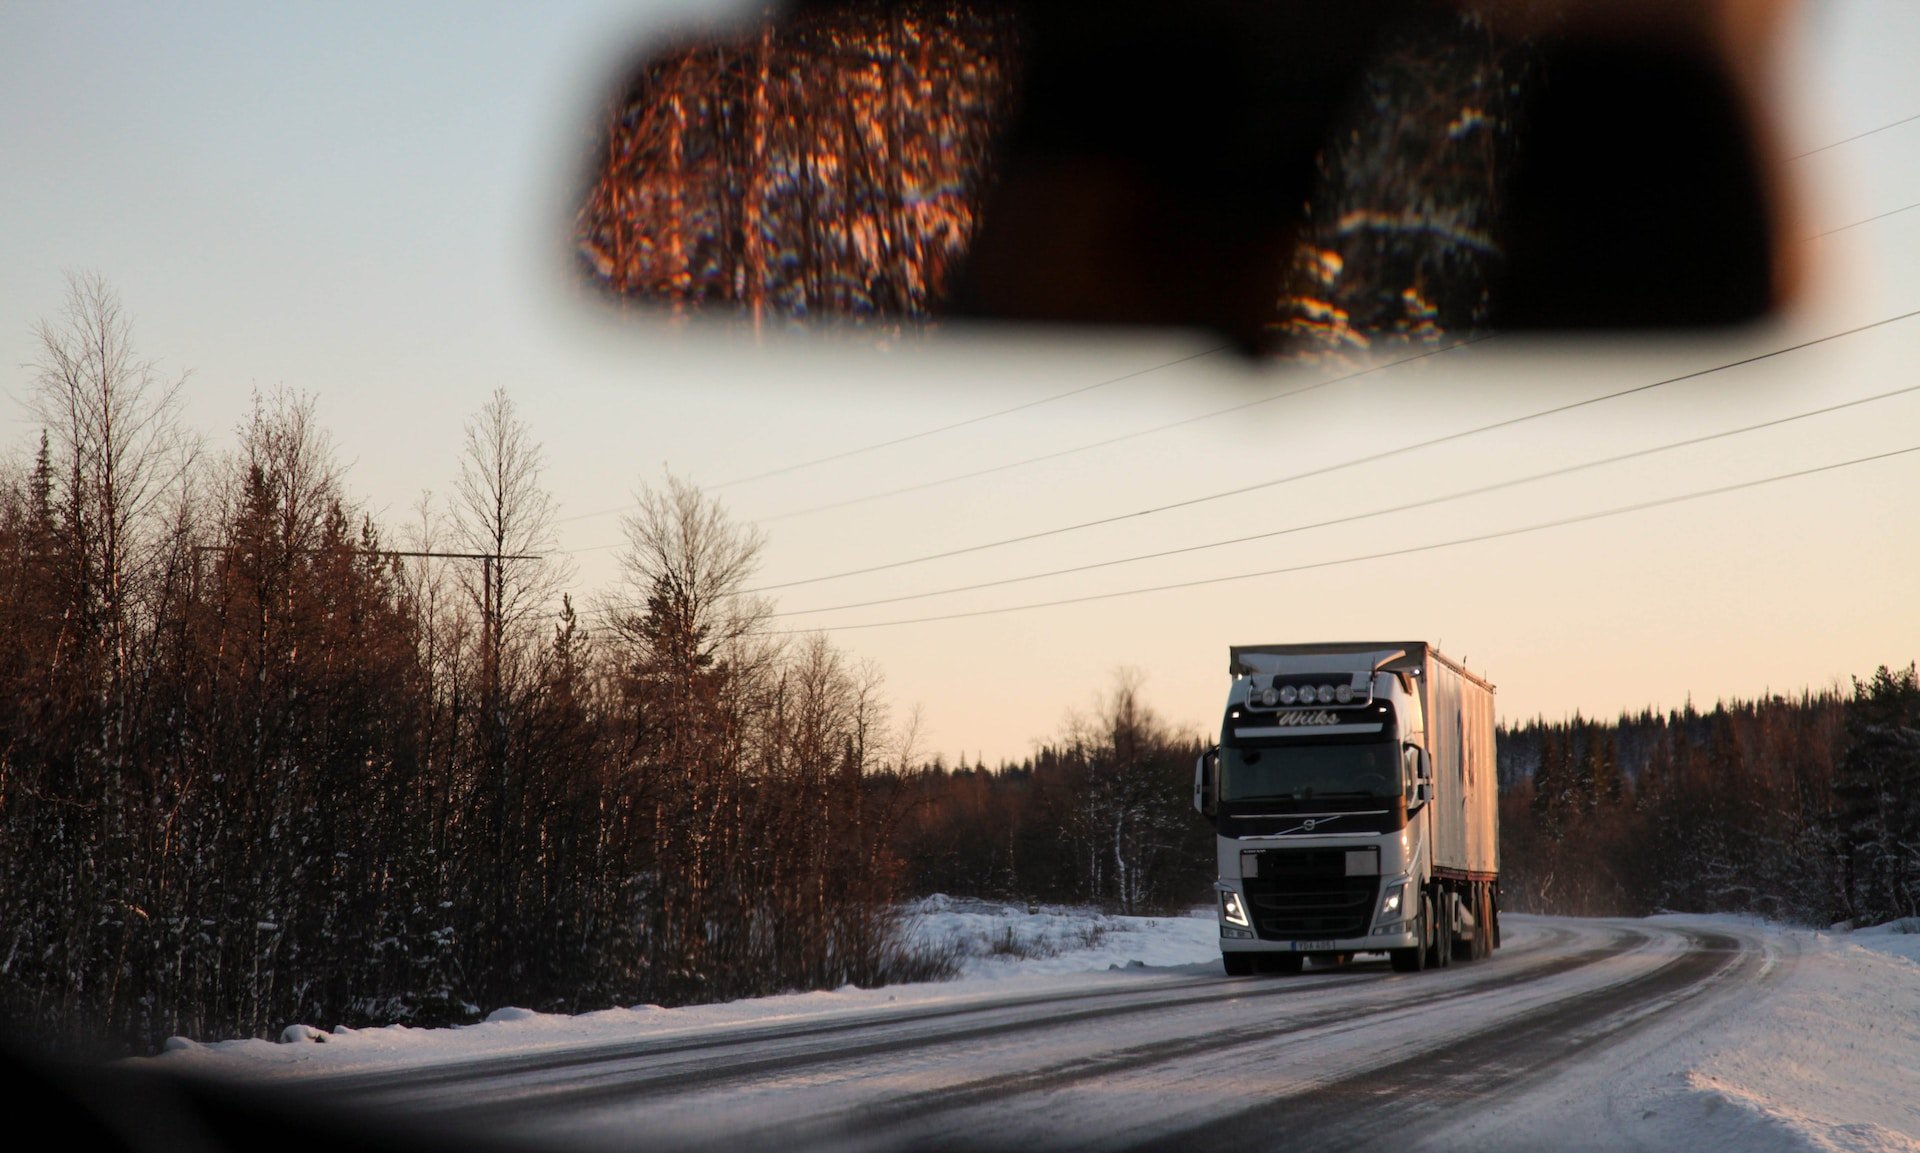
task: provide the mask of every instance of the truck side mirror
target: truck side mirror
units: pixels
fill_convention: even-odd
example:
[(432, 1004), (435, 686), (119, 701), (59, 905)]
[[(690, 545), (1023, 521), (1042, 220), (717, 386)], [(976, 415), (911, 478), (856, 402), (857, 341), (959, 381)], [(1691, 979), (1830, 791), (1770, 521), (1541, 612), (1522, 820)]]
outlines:
[(1194, 793), (1193, 802), (1195, 810), (1211, 820), (1215, 817), (1217, 808), (1217, 789), (1219, 748), (1215, 746), (1203, 752), (1196, 760), (1194, 774)]
[(1410, 743), (1403, 746), (1403, 763), (1406, 775), (1405, 780), (1409, 813), (1415, 811), (1431, 800), (1432, 795), (1431, 776), (1431, 764), (1428, 752)]

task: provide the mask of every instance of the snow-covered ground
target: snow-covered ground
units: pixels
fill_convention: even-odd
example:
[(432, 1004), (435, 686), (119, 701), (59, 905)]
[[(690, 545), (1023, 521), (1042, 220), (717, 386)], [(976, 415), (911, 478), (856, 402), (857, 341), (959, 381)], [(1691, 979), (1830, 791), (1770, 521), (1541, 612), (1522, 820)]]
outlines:
[(1023, 980), (1037, 975), (1095, 972), (1114, 969), (1181, 966), (1212, 962), (1218, 958), (1218, 925), (1212, 906), (1197, 908), (1184, 917), (1134, 917), (1103, 914), (1083, 908), (1048, 905), (1016, 905), (936, 895), (911, 905), (909, 928), (915, 939), (926, 944), (954, 943), (962, 949), (962, 981)]
[(1561, 1149), (1811, 1150), (1856, 1153), (1920, 1153), (1920, 918), (1853, 932), (1800, 930), (1741, 916), (1666, 915), (1646, 919), (1653, 925), (1721, 928), (1756, 940), (1766, 953), (1762, 976), (1676, 1035), (1658, 1030), (1619, 1046), (1606, 1062), (1577, 1065), (1544, 1090), (1529, 1094), (1512, 1108), (1497, 1108), (1485, 1121), (1459, 1126), (1459, 1135), (1503, 1147), (1550, 1136)]
[[(1778, 1150), (1920, 1151), (1920, 920), (1854, 932), (1815, 932), (1736, 917), (1671, 916), (1604, 923), (1609, 929), (1707, 929), (1738, 939), (1756, 961), (1738, 982), (1713, 988), (1536, 1084), (1445, 1120), (1428, 1143), (1499, 1148), (1677, 1147)], [(667, 1009), (645, 1006), (563, 1017), (504, 1008), (483, 1024), (447, 1030), (289, 1028), (287, 1042), (176, 1042), (155, 1061), (164, 1068), (231, 1073), (269, 1080), (370, 1072), (668, 1038), (720, 1038), (769, 1026), (885, 1019), (909, 1012), (1092, 992), (1175, 989), (1218, 974), (1216, 929), (1210, 909), (1183, 917), (1117, 917), (1079, 909), (1017, 907), (936, 897), (916, 907), (913, 930), (923, 941), (956, 942), (964, 975), (954, 982), (787, 995), (728, 1004)], [(1500, 988), (1496, 963), (1405, 978), (1387, 974), (1325, 987), (1327, 998), (1405, 997), (1415, 981), (1473, 979)], [(1547, 952), (1562, 938), (1594, 940), (1594, 923), (1507, 917), (1507, 953)], [(1540, 981), (1517, 987), (1515, 996), (1576, 996)]]
[(1777, 942), (1782, 961), (1771, 987), (1725, 1017), (1722, 1027), (1698, 1039), (1697, 1053), (1674, 1053), (1670, 1076), (1687, 1086), (1679, 1107), (1698, 1109), (1700, 1122), (1719, 1122), (1738, 1147), (1763, 1148), (1777, 1143), (1821, 1150), (1920, 1151), (1920, 917), (1849, 933), (1820, 933), (1763, 926), (1771, 948)]
[(911, 905), (908, 931), (921, 942), (956, 946), (963, 974), (953, 981), (863, 990), (855, 987), (677, 1008), (644, 1005), (565, 1016), (510, 1007), (493, 1011), (483, 1023), (449, 1028), (323, 1028), (311, 1023), (289, 1025), (280, 1044), (256, 1039), (202, 1043), (182, 1037), (170, 1040), (158, 1060), (173, 1068), (252, 1074), (363, 1072), (388, 1067), (411, 1067), (549, 1049), (820, 1019), (853, 1012), (949, 1005), (1086, 989), (1092, 980), (1123, 989), (1172, 973), (1185, 977), (1195, 968), (1218, 972), (1218, 927), (1210, 905), (1184, 916), (1138, 917), (1111, 915), (1085, 908), (1045, 905), (1034, 908), (936, 895)]

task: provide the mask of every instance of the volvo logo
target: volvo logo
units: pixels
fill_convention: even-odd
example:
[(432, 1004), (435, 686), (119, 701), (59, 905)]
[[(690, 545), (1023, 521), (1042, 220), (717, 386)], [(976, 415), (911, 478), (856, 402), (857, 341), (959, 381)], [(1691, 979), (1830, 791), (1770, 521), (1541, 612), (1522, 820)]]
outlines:
[(1283, 727), (1296, 727), (1326, 725), (1332, 725), (1340, 722), (1340, 718), (1334, 713), (1324, 710), (1306, 711), (1279, 712), (1273, 719), (1276, 726)]
[(1322, 814), (1316, 817), (1311, 817), (1303, 819), (1300, 824), (1290, 828), (1284, 829), (1272, 835), (1277, 836), (1285, 836), (1297, 833), (1312, 833), (1319, 824), (1338, 820), (1350, 814)]

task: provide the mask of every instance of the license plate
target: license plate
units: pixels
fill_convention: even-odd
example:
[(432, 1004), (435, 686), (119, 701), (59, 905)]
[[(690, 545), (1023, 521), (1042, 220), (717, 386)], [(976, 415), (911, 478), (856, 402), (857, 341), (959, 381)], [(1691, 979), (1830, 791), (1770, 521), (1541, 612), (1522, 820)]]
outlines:
[(1295, 952), (1324, 951), (1332, 951), (1334, 947), (1334, 942), (1329, 940), (1321, 941), (1299, 941), (1294, 943), (1293, 947)]

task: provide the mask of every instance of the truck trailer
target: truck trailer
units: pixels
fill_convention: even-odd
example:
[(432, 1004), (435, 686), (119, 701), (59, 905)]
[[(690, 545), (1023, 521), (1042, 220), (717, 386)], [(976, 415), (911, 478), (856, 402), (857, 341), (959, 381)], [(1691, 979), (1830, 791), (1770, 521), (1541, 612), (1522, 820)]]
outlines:
[(1410, 972), (1489, 956), (1500, 943), (1494, 686), (1422, 641), (1232, 646), (1231, 685), (1219, 740), (1195, 765), (1194, 805), (1217, 829), (1218, 911), (1222, 962), (1228, 975), (1300, 971), (1308, 961), (1343, 965), (1359, 952), (1386, 952), (1397, 971)]

